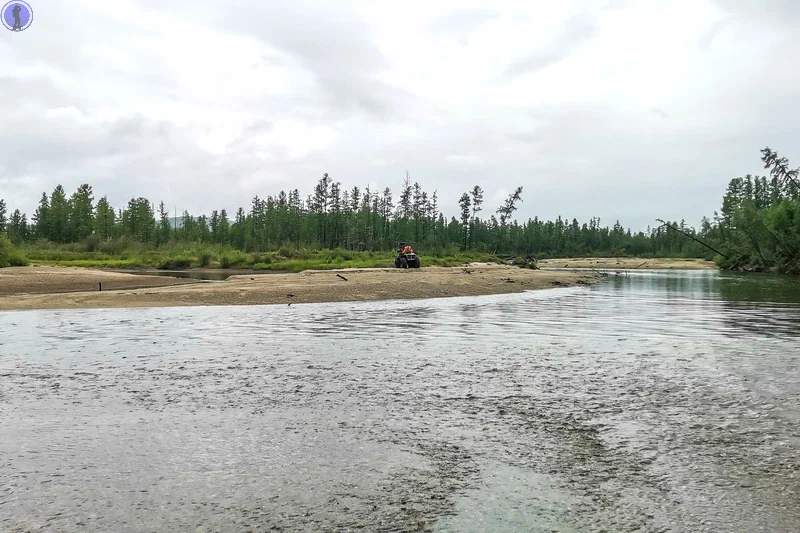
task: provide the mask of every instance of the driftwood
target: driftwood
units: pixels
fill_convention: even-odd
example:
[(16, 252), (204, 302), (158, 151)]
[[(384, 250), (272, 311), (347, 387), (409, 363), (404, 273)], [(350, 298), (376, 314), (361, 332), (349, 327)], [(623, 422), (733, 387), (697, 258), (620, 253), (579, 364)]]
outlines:
[(637, 269), (646, 264), (647, 264), (647, 261), (644, 262), (639, 265), (633, 268), (636, 269)]
[(596, 273), (601, 276), (608, 276), (608, 274), (609, 273), (601, 272), (597, 270), (592, 267), (589, 267), (590, 269)]
[(101, 291), (102, 291), (102, 284), (100, 281), (98, 284), (98, 290)]
[(345, 281), (347, 281), (349, 280), (345, 277), (339, 274), (336, 274), (338, 278), (339, 278)]

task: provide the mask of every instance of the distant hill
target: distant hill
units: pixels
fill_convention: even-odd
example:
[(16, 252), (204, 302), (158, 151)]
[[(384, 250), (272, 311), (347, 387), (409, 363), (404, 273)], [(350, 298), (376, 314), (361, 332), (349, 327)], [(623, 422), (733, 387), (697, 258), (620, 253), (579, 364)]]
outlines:
[(173, 229), (182, 228), (183, 224), (183, 217), (172, 217), (171, 216), (170, 221), (171, 226)]

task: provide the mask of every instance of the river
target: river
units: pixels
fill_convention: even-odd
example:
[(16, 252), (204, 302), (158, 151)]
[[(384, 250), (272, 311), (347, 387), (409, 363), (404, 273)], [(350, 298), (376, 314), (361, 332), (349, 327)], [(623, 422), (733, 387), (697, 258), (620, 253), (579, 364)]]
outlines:
[(654, 271), (615, 277), (593, 286), (474, 298), (281, 306), (13, 312), (0, 313), (0, 531), (343, 531), (734, 531), (797, 532), (800, 523), (800, 280), (768, 276)]

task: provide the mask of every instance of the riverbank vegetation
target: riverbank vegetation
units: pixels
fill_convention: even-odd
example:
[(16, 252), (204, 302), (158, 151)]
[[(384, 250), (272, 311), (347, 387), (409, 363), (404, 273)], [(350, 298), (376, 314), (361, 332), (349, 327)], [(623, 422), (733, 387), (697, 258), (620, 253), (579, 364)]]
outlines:
[[(99, 250), (87, 251), (82, 244), (64, 245), (45, 243), (22, 247), (21, 251), (30, 262), (42, 265), (107, 268), (180, 270), (194, 268), (212, 268), (270, 270), (293, 272), (311, 269), (390, 267), (394, 264), (393, 252), (377, 251), (366, 251), (362, 252), (339, 249), (330, 250), (296, 249), (289, 247), (282, 247), (275, 251), (246, 253), (226, 246), (197, 243), (171, 243), (156, 248), (151, 245), (120, 240), (111, 242), (109, 247), (101, 246)], [(498, 258), (487, 253), (439, 250), (425, 256), (425, 266), (455, 266), (471, 262), (499, 262)]]
[(24, 266), (28, 264), (26, 259), (20, 251), (14, 247), (8, 237), (4, 234), (0, 232), (0, 268), (12, 266)]
[[(522, 199), (523, 188), (519, 187), (486, 216), (482, 189), (477, 185), (459, 198), (460, 215), (448, 218), (440, 211), (438, 192), (429, 193), (406, 175), (398, 199), (388, 187), (381, 192), (357, 187), (348, 190), (325, 174), (305, 200), (297, 189), (264, 198), (254, 197), (247, 211), (241, 207), (232, 215), (222, 208), (207, 215), (171, 217), (163, 201), (157, 206), (145, 197), (133, 198), (123, 208), (114, 209), (106, 196), (96, 201), (92, 187), (85, 183), (69, 196), (61, 185), (57, 186), (49, 196), (44, 192), (31, 218), (17, 209), (6, 217), (4, 202), (0, 214), (0, 231), (5, 230), (16, 249), (16, 254), (31, 261), (74, 266), (184, 268), (192, 266), (217, 267), (239, 267), (288, 270), (329, 266), (390, 266), (397, 241), (411, 241), (427, 265), (457, 264), (472, 261), (496, 261), (498, 257), (520, 256), (553, 257), (597, 256), (696, 257), (709, 254), (703, 247), (667, 229), (657, 228), (635, 233), (617, 223), (610, 227), (602, 225), (597, 217), (581, 224), (577, 219), (546, 221), (535, 218), (520, 222), (512, 217)], [(681, 221), (680, 226), (694, 232)]]
[(786, 159), (767, 148), (762, 151), (762, 159), (771, 176), (746, 176), (732, 179), (723, 198), (721, 211), (712, 220), (704, 217), (698, 230), (682, 222), (669, 222), (637, 233), (616, 224), (604, 227), (596, 217), (582, 223), (575, 219), (541, 220), (537, 217), (520, 222), (514, 218), (524, 190), (520, 186), (498, 206), (486, 206), (483, 191), (478, 185), (460, 195), (458, 215), (447, 218), (439, 208), (438, 192), (429, 193), (406, 173), (397, 199), (388, 187), (380, 191), (355, 187), (348, 189), (325, 173), (311, 193), (303, 199), (298, 189), (252, 200), (247, 211), (242, 206), (232, 215), (222, 208), (207, 215), (171, 217), (163, 201), (157, 206), (145, 197), (131, 198), (125, 206), (115, 209), (105, 196), (96, 201), (92, 187), (85, 183), (69, 196), (60, 184), (49, 196), (44, 192), (31, 218), (16, 209), (8, 216), (5, 203), (0, 199), (0, 231), (9, 237), (0, 242), (0, 266), (31, 262), (77, 266), (177, 269), (194, 267), (245, 268), (296, 271), (309, 268), (371, 267), (391, 266), (397, 241), (411, 241), (427, 265), (451, 265), (474, 261), (497, 261), (501, 258), (618, 257), (713, 258), (725, 269), (800, 271), (800, 201), (797, 169), (791, 170)]
[(769, 176), (756, 176), (748, 175), (731, 179), (724, 196), (720, 213), (715, 213), (713, 224), (707, 223), (702, 232), (708, 243), (717, 250), (717, 261), (722, 268), (751, 271), (773, 271), (800, 274), (800, 169), (790, 169), (788, 160), (767, 147), (761, 151), (764, 168), (769, 170)]

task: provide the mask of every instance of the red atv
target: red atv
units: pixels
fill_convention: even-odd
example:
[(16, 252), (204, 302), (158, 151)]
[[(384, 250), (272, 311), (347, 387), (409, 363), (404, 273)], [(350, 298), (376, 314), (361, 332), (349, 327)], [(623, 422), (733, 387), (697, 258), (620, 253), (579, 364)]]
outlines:
[(401, 242), (398, 245), (397, 256), (395, 259), (395, 268), (420, 268), (420, 260), (411, 247), (409, 243)]

